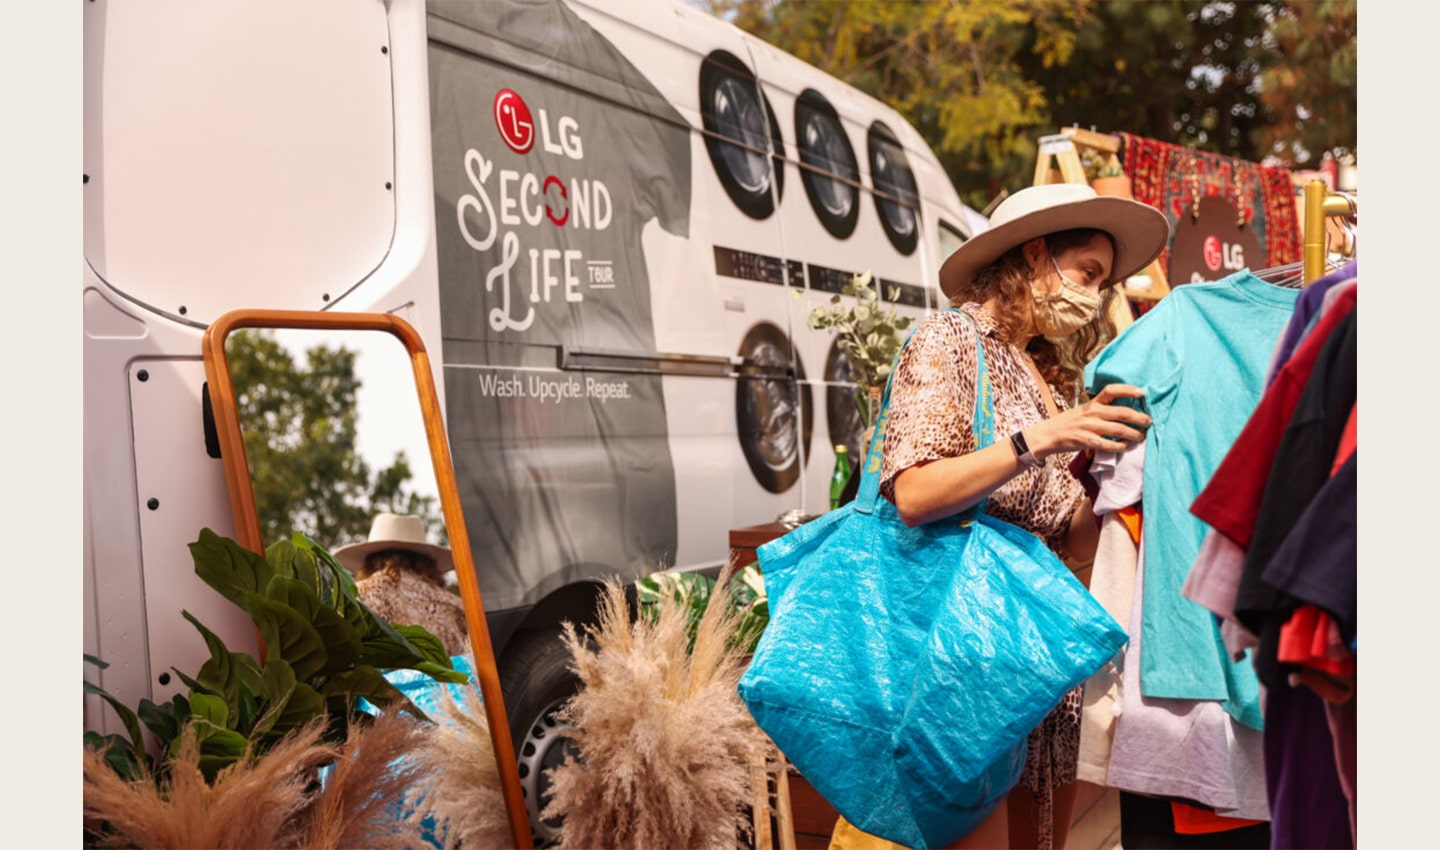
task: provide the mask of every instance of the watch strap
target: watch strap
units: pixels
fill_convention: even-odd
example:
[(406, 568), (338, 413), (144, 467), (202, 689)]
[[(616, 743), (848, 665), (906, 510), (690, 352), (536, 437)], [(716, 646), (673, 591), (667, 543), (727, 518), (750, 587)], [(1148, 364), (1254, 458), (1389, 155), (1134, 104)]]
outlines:
[(1037, 468), (1042, 465), (1042, 461), (1036, 457), (1026, 441), (1022, 431), (1016, 431), (1010, 435), (1011, 446), (1018, 460), (1028, 468)]

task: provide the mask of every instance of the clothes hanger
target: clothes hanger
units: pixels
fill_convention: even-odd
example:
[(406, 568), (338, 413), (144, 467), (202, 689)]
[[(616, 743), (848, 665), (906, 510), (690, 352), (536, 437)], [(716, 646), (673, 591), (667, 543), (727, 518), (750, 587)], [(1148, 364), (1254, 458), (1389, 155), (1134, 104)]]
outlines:
[(1271, 284), (1288, 288), (1301, 288), (1304, 284), (1304, 265), (1303, 260), (1253, 271), (1252, 272), (1255, 276)]

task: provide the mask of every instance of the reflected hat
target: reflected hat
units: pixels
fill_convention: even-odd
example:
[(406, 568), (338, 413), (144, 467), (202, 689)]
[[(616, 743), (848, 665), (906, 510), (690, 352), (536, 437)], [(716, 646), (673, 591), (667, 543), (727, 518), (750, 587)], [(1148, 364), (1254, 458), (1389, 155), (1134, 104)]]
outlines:
[(1113, 238), (1115, 253), (1109, 285), (1125, 279), (1149, 265), (1167, 244), (1170, 235), (1168, 222), (1160, 210), (1133, 200), (1099, 195), (1086, 184), (1054, 183), (1024, 188), (1005, 199), (995, 210), (990, 219), (990, 227), (966, 242), (945, 260), (939, 272), (940, 287), (947, 297), (952, 297), (982, 269), (994, 262), (1012, 248), (1051, 233), (1077, 228), (1092, 228), (1107, 232)]
[(341, 546), (331, 553), (341, 564), (353, 573), (357, 573), (363, 567), (366, 557), (372, 553), (390, 550), (400, 550), (418, 553), (434, 559), (440, 571), (446, 573), (455, 569), (451, 549), (426, 543), (424, 523), (419, 516), (381, 513), (374, 517), (367, 542)]

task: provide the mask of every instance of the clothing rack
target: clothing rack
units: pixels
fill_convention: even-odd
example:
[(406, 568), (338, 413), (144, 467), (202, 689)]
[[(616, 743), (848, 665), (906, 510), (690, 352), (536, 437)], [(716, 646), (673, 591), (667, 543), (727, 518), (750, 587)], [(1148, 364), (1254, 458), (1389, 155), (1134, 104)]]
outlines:
[[(1303, 188), (1303, 228), (1302, 257), (1304, 265), (1304, 279), (1307, 284), (1317, 279), (1325, 273), (1328, 248), (1326, 218), (1358, 219), (1358, 202), (1354, 196), (1346, 193), (1330, 192), (1323, 180), (1313, 179)], [(1354, 245), (1346, 245), (1346, 249), (1353, 257)]]

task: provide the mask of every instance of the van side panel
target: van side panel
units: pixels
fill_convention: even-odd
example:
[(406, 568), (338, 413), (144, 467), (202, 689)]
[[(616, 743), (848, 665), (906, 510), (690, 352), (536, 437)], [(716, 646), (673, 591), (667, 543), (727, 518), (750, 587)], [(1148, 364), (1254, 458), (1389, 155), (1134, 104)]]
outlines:
[(685, 121), (607, 40), (562, 4), (432, 4), (429, 24), (432, 133), (448, 429), (469, 530), (489, 607), (506, 608), (532, 603), (566, 583), (616, 572), (628, 579), (673, 563), (676, 551), (675, 472), (669, 450), (661, 377), (644, 369), (656, 350), (642, 232), (651, 220), (675, 237), (689, 234), (690, 142)]

